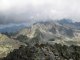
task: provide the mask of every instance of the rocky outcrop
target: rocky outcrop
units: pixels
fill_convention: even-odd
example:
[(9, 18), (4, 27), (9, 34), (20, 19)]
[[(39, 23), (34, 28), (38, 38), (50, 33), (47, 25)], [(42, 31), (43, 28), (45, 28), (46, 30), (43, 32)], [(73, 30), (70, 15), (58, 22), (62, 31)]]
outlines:
[(24, 47), (26, 46), (21, 46), (20, 48), (15, 50), (9, 54), (7, 54), (9, 55), (1, 60), (80, 60), (80, 47), (78, 46), (73, 46), (75, 45), (69, 46), (63, 45), (63, 46), (60, 44), (51, 45), (47, 43), (48, 44), (35, 44), (34, 46), (30, 46)]
[[(53, 44), (54, 43), (58, 43), (68, 45), (80, 45), (80, 30), (76, 30), (71, 28), (71, 27), (63, 25), (60, 25), (59, 23), (51, 21), (47, 21), (49, 22), (39, 22), (32, 25), (31, 27), (23, 29), (21, 31), (20, 30), (16, 36), (16, 38), (22, 35), (28, 38), (26, 39), (25, 40), (25, 41), (24, 41), (24, 40), (23, 38), (22, 42), (23, 40), (24, 42), (32, 39), (36, 37), (37, 34), (39, 38), (40, 36), (40, 39), (38, 39), (46, 42), (49, 42)], [(53, 41), (50, 39), (55, 39)], [(18, 38), (18, 40), (19, 40), (19, 39)], [(68, 42), (69, 42), (69, 43), (68, 44)]]
[(0, 58), (5, 57), (6, 57), (8, 53), (9, 53), (15, 49), (17, 49), (21, 46), (19, 45), (23, 45), (24, 44), (16, 40), (11, 39), (7, 36), (3, 34), (0, 34)]
[[(5, 57), (7, 54), (7, 57), (1, 59), (4, 60), (80, 60), (80, 30), (76, 30), (71, 28), (71, 27), (61, 25), (57, 23), (53, 22), (41, 22), (33, 24), (30, 28), (26, 28), (18, 32), (19, 33), (14, 36), (10, 36), (12, 37), (10, 38), (5, 35), (1, 34), (0, 37), (0, 54), (3, 54), (0, 56), (4, 56), (4, 54), (6, 54)], [(27, 45), (25, 46), (20, 44), (25, 43)]]

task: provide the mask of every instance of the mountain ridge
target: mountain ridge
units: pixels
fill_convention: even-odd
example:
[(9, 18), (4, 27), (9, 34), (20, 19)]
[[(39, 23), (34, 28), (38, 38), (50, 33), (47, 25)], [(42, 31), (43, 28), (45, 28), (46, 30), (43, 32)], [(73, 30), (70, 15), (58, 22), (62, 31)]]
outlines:
[[(49, 21), (51, 22), (47, 21), (49, 22), (39, 22), (32, 25), (31, 27), (23, 29), (17, 33), (19, 34), (16, 35), (16, 37), (20, 35), (22, 35), (28, 37), (28, 39), (31, 39), (35, 37), (35, 35), (41, 36), (41, 39), (39, 39), (45, 42), (49, 42), (53, 44), (52, 42), (54, 42), (64, 44), (69, 45), (68, 42), (69, 40), (70, 42), (71, 44), (77, 44), (78, 43), (79, 45), (80, 43), (79, 43), (76, 41), (80, 41), (79, 40), (80, 35), (78, 34), (80, 34), (78, 29), (74, 29), (68, 26), (62, 25), (57, 22), (55, 22)], [(55, 40), (53, 41), (48, 41), (52, 39), (53, 39)], [(39, 34), (38, 35), (38, 33), (39, 33)], [(76, 39), (77, 40), (75, 40), (75, 39)], [(71, 42), (73, 42), (73, 43), (72, 43)], [(75, 43), (74, 42), (75, 42), (77, 43)]]

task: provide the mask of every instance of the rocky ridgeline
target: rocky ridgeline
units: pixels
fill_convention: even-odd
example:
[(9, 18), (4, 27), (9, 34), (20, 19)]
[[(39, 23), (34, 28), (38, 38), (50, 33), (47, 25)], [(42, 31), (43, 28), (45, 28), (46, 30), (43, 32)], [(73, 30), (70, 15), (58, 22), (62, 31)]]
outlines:
[[(36, 23), (31, 26), (32, 27), (26, 28), (18, 32), (15, 36), (11, 36), (11, 39), (5, 36), (3, 38), (3, 35), (0, 35), (1, 36), (0, 39), (1, 45), (6, 45), (3, 47), (7, 46), (8, 43), (8, 46), (13, 46), (10, 48), (13, 48), (14, 47), (13, 51), (12, 52), (9, 50), (10, 53), (5, 57), (0, 60), (80, 60), (80, 30), (77, 30), (76, 28), (76, 30), (68, 26), (57, 24), (59, 23), (49, 22), (39, 22), (41, 23)], [(21, 45), (21, 43), (19, 43), (19, 41), (25, 44), (26, 45)], [(15, 47), (17, 46), (20, 49), (16, 49)], [(5, 50), (7, 49), (2, 49), (1, 52)]]
[(16, 40), (14, 40), (3, 34), (0, 34), (0, 58), (5, 57), (6, 57), (8, 53), (9, 53), (15, 49), (17, 49), (21, 46), (19, 45), (22, 45), (22, 43)]
[[(80, 46), (80, 30), (77, 30), (76, 28), (76, 30), (68, 26), (62, 25), (56, 22), (51, 22), (53, 21), (49, 22), (51, 21), (47, 22), (39, 22), (34, 24), (30, 27), (23, 29), (17, 33), (15, 37), (20, 39), (17, 39), (22, 42), (24, 42), (28, 40), (30, 40), (37, 36), (39, 36), (39, 40), (46, 42), (50, 42), (51, 44), (58, 43), (66, 45), (76, 45)], [(21, 39), (18, 37), (22, 37), (20, 36), (23, 36), (27, 38), (27, 39), (24, 40), (23, 37)]]

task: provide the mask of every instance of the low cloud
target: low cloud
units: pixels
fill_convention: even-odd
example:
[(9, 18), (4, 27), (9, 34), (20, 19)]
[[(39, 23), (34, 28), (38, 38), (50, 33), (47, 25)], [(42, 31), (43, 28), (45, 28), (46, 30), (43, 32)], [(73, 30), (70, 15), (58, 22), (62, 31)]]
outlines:
[(75, 21), (80, 21), (80, 7), (79, 9), (80, 5), (80, 0), (0, 0), (0, 24), (3, 23), (1, 24), (5, 23), (3, 24), (8, 23), (14, 23), (12, 22), (16, 23), (23, 22), (28, 22), (28, 23), (42, 20), (46, 20), (50, 19), (55, 20), (59, 20), (65, 18), (71, 19)]

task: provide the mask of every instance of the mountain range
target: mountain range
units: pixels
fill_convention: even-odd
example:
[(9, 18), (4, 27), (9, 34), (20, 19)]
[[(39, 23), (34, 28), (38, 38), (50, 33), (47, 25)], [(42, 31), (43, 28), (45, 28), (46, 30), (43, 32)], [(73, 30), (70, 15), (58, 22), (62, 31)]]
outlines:
[[(63, 20), (55, 21), (51, 21), (37, 22), (30, 26), (26, 27), (22, 25), (18, 26), (9, 27), (7, 28), (3, 28), (5, 29), (1, 31), (0, 38), (0, 58), (4, 57), (6, 57), (1, 60), (13, 60), (11, 59), (15, 60), (18, 59), (16, 60), (20, 60), (20, 58), (22, 58), (21, 60), (26, 60), (26, 59), (28, 60), (30, 56), (30, 59), (31, 60), (47, 60), (45, 59), (47, 56), (48, 60), (54, 60), (52, 59), (56, 60), (55, 56), (56, 58), (55, 54), (57, 54), (60, 59), (56, 59), (58, 60), (62, 59), (61, 60), (67, 59), (67, 60), (71, 59), (76, 60), (75, 58), (79, 59), (80, 58), (76, 57), (78, 55), (73, 56), (71, 51), (73, 51), (73, 53), (77, 52), (80, 48), (79, 49), (80, 43), (80, 22), (73, 22), (72, 20), (66, 19), (61, 19)], [(1, 32), (5, 30), (7, 32), (8, 31), (9, 33)], [(29, 53), (30, 55), (29, 57), (28, 55)], [(68, 56), (66, 55), (67, 53), (68, 55)], [(11, 33), (12, 33), (13, 34), (9, 34)], [(52, 51), (54, 50), (55, 52)], [(21, 52), (21, 56), (20, 54)], [(43, 57), (41, 56), (45, 56)], [(42, 57), (42, 59), (40, 58)]]
[[(35, 23), (30, 27), (23, 29), (16, 34), (16, 38), (17, 37), (21, 35), (25, 36), (29, 39), (31, 39), (37, 36), (41, 38), (39, 40), (46, 42), (50, 42), (50, 43), (54, 42), (68, 45), (72, 44), (76, 44), (79, 45), (80, 43), (79, 44), (80, 40), (79, 42), (80, 37), (79, 39), (80, 35), (80, 31), (78, 27), (76, 28), (78, 29), (72, 28), (74, 26), (72, 25), (69, 26), (70, 23), (74, 24), (75, 25), (74, 28), (76, 26), (75, 23), (70, 22), (72, 21), (69, 22), (69, 21), (65, 23), (64, 21), (64, 24), (61, 24), (60, 21), (56, 22), (52, 21), (47, 21), (45, 22), (41, 22)], [(53, 38), (53, 42), (52, 40)]]

